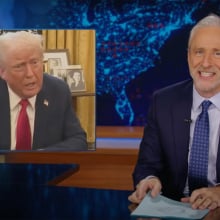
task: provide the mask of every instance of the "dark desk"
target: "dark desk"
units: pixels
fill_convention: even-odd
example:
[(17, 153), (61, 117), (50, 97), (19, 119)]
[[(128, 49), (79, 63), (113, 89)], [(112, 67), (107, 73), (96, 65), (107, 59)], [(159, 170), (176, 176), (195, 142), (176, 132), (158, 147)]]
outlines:
[(79, 165), (75, 164), (23, 164), (20, 163), (16, 164), (0, 164), (0, 184), (19, 184), (31, 186), (34, 185), (54, 185), (76, 172), (79, 168)]
[(127, 200), (128, 192), (126, 191), (103, 190), (62, 187), (48, 186), (35, 186), (29, 187), (21, 185), (0, 185), (0, 219), (32, 219), (41, 220), (45, 219), (50, 220), (63, 220), (67, 219), (78, 220), (117, 220), (130, 219), (130, 213), (128, 209), (129, 202)]
[[(69, 174), (68, 170), (74, 171), (77, 166), (75, 165), (42, 165), (37, 164), (33, 165), (15, 164), (0, 164), (0, 171), (1, 178), (0, 185), (0, 219), (7, 220), (5, 219), (40, 220), (64, 220), (68, 219), (75, 220), (135, 220), (130, 215), (130, 210), (135, 207), (131, 205), (127, 199), (128, 195), (132, 192), (128, 191), (118, 190), (107, 190), (83, 188), (71, 187), (61, 187), (49, 185), (44, 185), (43, 182), (50, 182), (51, 177), (56, 179), (54, 175), (63, 176), (63, 172)], [(220, 209), (208, 214), (205, 220), (220, 220)], [(142, 220), (145, 218), (136, 218)]]
[[(130, 193), (129, 191), (113, 190), (88, 189), (84, 188), (59, 187), (53, 186), (41, 186), (43, 185), (29, 187), (22, 185), (9, 185), (0, 185), (0, 219), (16, 219), (53, 220), (106, 220), (143, 220), (148, 218), (131, 218), (129, 207), (130, 203), (128, 202), (127, 198)], [(220, 220), (220, 210), (208, 214), (205, 220)]]
[(32, 219), (41, 220), (45, 219), (50, 220), (59, 220), (72, 219), (81, 220), (85, 219), (89, 220), (114, 219), (130, 219), (130, 213), (128, 209), (129, 201), (126, 199), (131, 192), (125, 191), (103, 190), (74, 188), (72, 187), (59, 187), (52, 185), (57, 183), (69, 175), (71, 175), (78, 170), (79, 165), (69, 164), (0, 164), (0, 219)]

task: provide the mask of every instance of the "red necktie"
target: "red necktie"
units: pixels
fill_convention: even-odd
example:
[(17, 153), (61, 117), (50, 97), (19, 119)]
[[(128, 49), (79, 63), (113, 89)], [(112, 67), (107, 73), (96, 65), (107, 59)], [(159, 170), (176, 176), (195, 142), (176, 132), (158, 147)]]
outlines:
[(31, 150), (31, 134), (29, 120), (26, 110), (27, 107), (29, 103), (28, 100), (25, 99), (20, 101), (21, 109), (18, 118), (17, 122), (16, 137), (16, 150)]

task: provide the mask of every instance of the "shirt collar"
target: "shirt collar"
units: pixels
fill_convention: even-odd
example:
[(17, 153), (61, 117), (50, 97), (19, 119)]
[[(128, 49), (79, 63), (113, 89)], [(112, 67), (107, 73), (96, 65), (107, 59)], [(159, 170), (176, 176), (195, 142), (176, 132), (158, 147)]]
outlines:
[[(10, 99), (9, 98), (10, 102), (10, 110), (11, 110), (15, 109), (18, 105), (21, 99), (21, 97), (20, 97), (8, 86), (9, 95)], [(32, 109), (36, 108), (35, 107), (36, 95), (28, 99), (29, 102)]]
[(193, 110), (196, 111), (198, 110), (201, 104), (204, 100), (210, 100), (215, 107), (219, 110), (220, 110), (220, 93), (218, 93), (210, 98), (208, 99), (205, 98), (200, 95), (195, 88), (195, 86), (193, 86)]

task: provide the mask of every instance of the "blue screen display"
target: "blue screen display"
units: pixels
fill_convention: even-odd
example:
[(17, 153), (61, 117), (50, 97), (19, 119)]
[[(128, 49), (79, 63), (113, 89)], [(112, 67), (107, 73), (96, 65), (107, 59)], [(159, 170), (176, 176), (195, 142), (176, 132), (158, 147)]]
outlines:
[(22, 0), (6, 0), (0, 2), (0, 24), (2, 28), (70, 29), (96, 29), (96, 97), (97, 125), (124, 125), (141, 126), (146, 124), (146, 116), (153, 91), (160, 88), (179, 81), (189, 78), (187, 62), (187, 44), (189, 32), (193, 25), (203, 17), (211, 13), (220, 14), (220, 4), (218, 0), (205, 0), (195, 1), (173, 0), (129, 0), (131, 1), (104, 0), (100, 1), (96, 0), (53, 0), (49, 1), (41, 0), (36, 1)]

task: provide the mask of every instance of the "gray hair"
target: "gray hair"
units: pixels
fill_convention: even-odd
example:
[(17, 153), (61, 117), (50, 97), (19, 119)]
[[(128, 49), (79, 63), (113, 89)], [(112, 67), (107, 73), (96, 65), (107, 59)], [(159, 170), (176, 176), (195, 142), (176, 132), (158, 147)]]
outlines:
[(207, 16), (200, 20), (192, 29), (190, 33), (189, 39), (188, 42), (188, 49), (190, 46), (191, 40), (196, 30), (200, 28), (207, 27), (219, 27), (220, 29), (220, 17), (218, 15), (214, 14), (211, 14)]
[(39, 52), (42, 53), (42, 58), (43, 56), (43, 39), (42, 35), (28, 31), (18, 31), (14, 32), (7, 32), (0, 35), (0, 63), (4, 62), (6, 52), (12, 48), (15, 48), (20, 45), (29, 46), (33, 46), (37, 48), (39, 48)]

